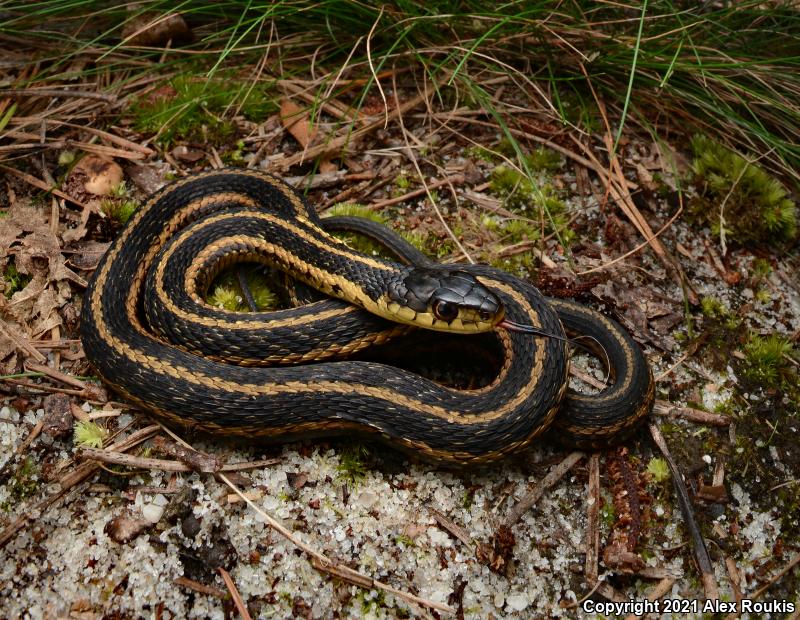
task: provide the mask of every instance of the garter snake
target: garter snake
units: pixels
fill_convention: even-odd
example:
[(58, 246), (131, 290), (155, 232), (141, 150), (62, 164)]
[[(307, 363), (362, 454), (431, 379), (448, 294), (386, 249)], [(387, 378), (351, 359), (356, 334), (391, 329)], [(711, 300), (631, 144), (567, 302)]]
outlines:
[[(397, 252), (409, 265), (360, 254), (325, 232), (325, 224), (295, 190), (276, 178), (261, 172), (225, 169), (187, 177), (156, 192), (131, 218), (99, 263), (83, 300), (81, 337), (86, 355), (104, 380), (132, 400), (160, 417), (205, 432), (278, 438), (357, 431), (372, 433), (431, 459), (463, 463), (489, 462), (525, 447), (557, 418), (556, 432), (574, 444), (596, 444), (629, 430), (652, 408), (653, 378), (643, 354), (627, 333), (613, 321), (573, 302), (545, 299), (534, 286), (490, 266), (437, 266), (408, 245)], [(453, 389), (397, 366), (350, 358), (354, 353), (419, 330), (490, 334), (501, 353), (500, 369), (488, 385), (475, 389)], [(243, 261), (268, 263), (332, 297), (303, 306), (267, 313), (234, 313), (209, 306), (202, 298), (214, 277), (224, 266)], [(563, 329), (594, 337), (610, 362), (611, 385), (599, 394), (584, 396), (567, 389), (568, 350)], [(523, 334), (510, 329), (521, 324), (550, 336)]]

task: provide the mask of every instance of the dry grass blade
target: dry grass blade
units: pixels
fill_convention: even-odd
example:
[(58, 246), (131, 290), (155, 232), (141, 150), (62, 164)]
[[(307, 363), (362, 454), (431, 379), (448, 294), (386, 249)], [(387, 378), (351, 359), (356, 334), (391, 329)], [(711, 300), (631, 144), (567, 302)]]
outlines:
[(218, 570), (231, 596), (235, 606), (241, 617), (247, 620), (252, 620), (248, 610), (230, 574), (223, 567), (218, 567)]

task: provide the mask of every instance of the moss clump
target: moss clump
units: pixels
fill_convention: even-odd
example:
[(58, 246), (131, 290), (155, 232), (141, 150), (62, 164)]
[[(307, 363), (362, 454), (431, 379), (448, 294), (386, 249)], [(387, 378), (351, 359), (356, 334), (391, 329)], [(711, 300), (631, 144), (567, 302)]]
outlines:
[(4, 287), (3, 291), (7, 299), (10, 298), (14, 293), (24, 289), (30, 281), (31, 277), (25, 274), (20, 273), (13, 262), (10, 262), (7, 266), (3, 275), (3, 283)]
[(524, 216), (538, 219), (544, 212), (545, 232), (557, 232), (564, 243), (568, 243), (575, 234), (568, 228), (568, 219), (566, 215), (566, 206), (559, 198), (554, 188), (550, 184), (534, 185), (532, 179), (516, 170), (505, 166), (498, 166), (492, 173), (489, 185), (492, 192), (503, 200), (503, 204), (506, 209)]
[(275, 99), (260, 85), (253, 87), (252, 83), (237, 78), (229, 72), (219, 72), (211, 77), (205, 76), (181, 75), (174, 78), (165, 86), (138, 99), (131, 108), (135, 130), (145, 133), (158, 133), (160, 140), (166, 144), (182, 139), (220, 144), (235, 132), (235, 124), (226, 116), (235, 111), (249, 120), (261, 120), (278, 109)]
[(748, 161), (738, 153), (712, 141), (704, 136), (695, 136), (691, 142), (694, 153), (693, 169), (701, 196), (690, 205), (690, 213), (711, 227), (715, 234), (724, 234), (727, 239), (738, 244), (755, 243), (766, 244), (793, 239), (797, 233), (797, 216), (795, 203), (791, 200), (782, 184), (757, 165)]
[(74, 426), (74, 443), (80, 447), (97, 448), (101, 448), (108, 433), (106, 429), (91, 421), (77, 421)]
[(646, 471), (656, 483), (662, 483), (667, 480), (670, 479), (671, 475), (667, 462), (663, 459), (659, 458), (652, 458), (649, 462)]
[(751, 335), (744, 347), (745, 360), (744, 375), (751, 380), (765, 387), (772, 388), (780, 387), (784, 380), (788, 379), (792, 371), (792, 365), (789, 358), (793, 350), (792, 343), (787, 339), (776, 334), (772, 334), (766, 337)]
[(362, 444), (354, 444), (343, 449), (340, 456), (340, 462), (337, 468), (337, 478), (341, 481), (346, 483), (352, 487), (356, 486), (364, 480), (367, 474), (367, 466), (365, 462), (369, 455), (369, 451), (367, 447)]
[(244, 267), (245, 279), (255, 302), (258, 311), (266, 311), (278, 308), (278, 300), (276, 294), (272, 291), (268, 278), (258, 266), (247, 266), (243, 267), (240, 265), (220, 274), (212, 285), (210, 295), (206, 297), (206, 302), (212, 306), (234, 312), (246, 312), (251, 310), (239, 283), (236, 270)]
[(0, 507), (4, 511), (9, 511), (18, 503), (35, 494), (39, 487), (40, 483), (38, 474), (39, 470), (33, 458), (28, 455), (8, 482), (7, 486), (9, 493), (9, 498)]
[[(353, 249), (364, 254), (375, 256), (383, 256), (390, 259), (394, 258), (382, 245), (360, 234), (347, 232), (334, 232), (334, 236), (341, 240)], [(326, 217), (346, 216), (347, 217), (357, 217), (367, 219), (382, 225), (386, 225), (386, 220), (383, 216), (360, 204), (351, 202), (343, 202), (335, 205), (327, 211)]]

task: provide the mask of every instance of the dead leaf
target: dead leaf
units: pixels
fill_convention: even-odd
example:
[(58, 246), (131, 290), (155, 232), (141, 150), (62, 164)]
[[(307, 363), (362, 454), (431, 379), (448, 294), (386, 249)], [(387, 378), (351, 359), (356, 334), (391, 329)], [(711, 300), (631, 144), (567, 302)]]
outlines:
[(168, 170), (165, 166), (158, 169), (150, 165), (143, 165), (135, 164), (126, 167), (126, 171), (127, 177), (131, 180), (134, 185), (148, 195), (152, 194), (166, 184), (166, 174)]
[(39, 334), (63, 323), (58, 311), (72, 296), (69, 280), (84, 287), (87, 282), (66, 266), (57, 235), (53, 233), (42, 211), (16, 202), (0, 222), (0, 238), (6, 243), (7, 255), (13, 255), (15, 266), (18, 272), (31, 278), (23, 289), (15, 292), (9, 301), (2, 300), (3, 313), (25, 327), (21, 333)]
[(639, 162), (636, 166), (637, 177), (640, 185), (648, 191), (653, 192), (659, 187), (653, 180), (653, 176), (647, 168)]
[(43, 407), (45, 412), (44, 423), (42, 431), (43, 433), (52, 437), (59, 437), (64, 435), (71, 431), (73, 427), (73, 419), (71, 410), (70, 399), (65, 394), (55, 393), (47, 396), (43, 401)]
[(78, 225), (74, 228), (68, 228), (61, 235), (64, 242), (68, 244), (81, 239), (87, 234), (87, 226), (89, 218), (94, 209), (88, 206), (83, 208)]
[(307, 109), (301, 108), (288, 98), (282, 100), (281, 104), (280, 115), (282, 124), (287, 131), (291, 134), (304, 149), (309, 147), (316, 136), (317, 130), (311, 126), (309, 113)]
[(201, 160), (207, 156), (205, 152), (199, 149), (189, 148), (183, 145), (179, 145), (172, 150), (170, 154), (177, 159), (186, 163), (194, 163)]
[(163, 47), (169, 43), (173, 45), (188, 43), (193, 40), (193, 34), (183, 17), (177, 13), (163, 15), (158, 13), (148, 12), (136, 16), (127, 21), (123, 29), (122, 35), (126, 46)]
[(87, 241), (75, 246), (74, 252), (69, 260), (69, 265), (76, 269), (90, 271), (96, 268), (100, 260), (110, 246), (109, 242)]

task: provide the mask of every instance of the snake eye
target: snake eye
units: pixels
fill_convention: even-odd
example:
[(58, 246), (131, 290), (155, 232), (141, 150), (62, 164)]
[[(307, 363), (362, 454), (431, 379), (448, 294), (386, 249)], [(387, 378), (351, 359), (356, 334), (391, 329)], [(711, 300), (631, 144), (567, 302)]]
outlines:
[(455, 319), (459, 313), (458, 305), (445, 301), (439, 300), (434, 303), (432, 308), (434, 316), (438, 319), (449, 323)]
[(485, 310), (483, 311), (479, 311), (479, 317), (482, 321), (489, 322), (493, 318), (494, 314), (489, 311)]

